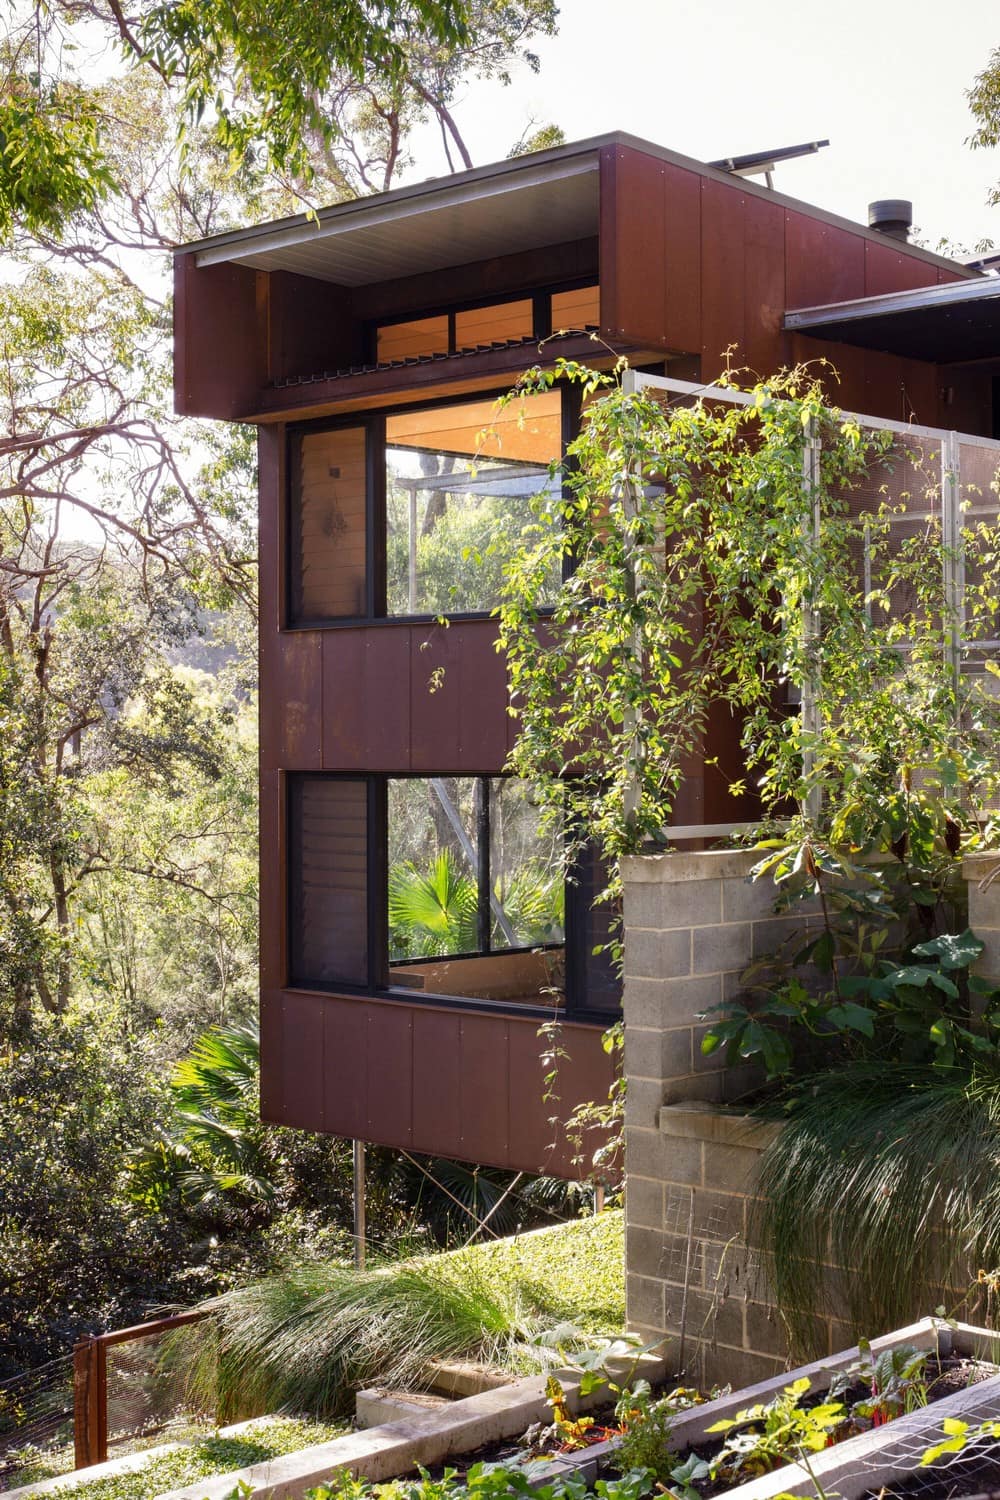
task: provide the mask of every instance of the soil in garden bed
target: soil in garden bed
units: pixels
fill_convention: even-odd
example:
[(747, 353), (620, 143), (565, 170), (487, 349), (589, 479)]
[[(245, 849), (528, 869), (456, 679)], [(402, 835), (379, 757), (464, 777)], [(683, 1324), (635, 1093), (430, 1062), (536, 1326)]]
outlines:
[[(579, 1456), (585, 1459), (587, 1448), (551, 1452), (537, 1457), (527, 1450), (523, 1436), (485, 1445), (470, 1453), (452, 1456), (444, 1463), (430, 1468), (431, 1477), (440, 1478), (446, 1468), (455, 1471), (461, 1483), (469, 1468), (478, 1463), (523, 1464), (532, 1462), (532, 1477), (542, 1477), (547, 1459)], [(929, 1405), (996, 1374), (997, 1367), (961, 1357), (952, 1357), (939, 1362), (933, 1359), (928, 1361), (925, 1377)], [(615, 1435), (613, 1403), (590, 1413), (594, 1425), (589, 1430), (595, 1444)], [(694, 1482), (694, 1487), (708, 1500), (729, 1490), (737, 1480), (721, 1477), (713, 1483), (707, 1480)], [(692, 1453), (706, 1460), (714, 1459), (722, 1445), (722, 1438), (684, 1450), (680, 1458)], [(859, 1385), (844, 1392), (837, 1398), (847, 1408), (870, 1397), (868, 1386)], [(805, 1409), (827, 1401), (826, 1390), (815, 1390), (801, 1403)], [(927, 1500), (947, 1500), (947, 1492), (943, 1492)], [(1000, 1462), (998, 1464), (995, 1487), (1000, 1488)], [(988, 1482), (978, 1487), (985, 1490), (994, 1487)], [(658, 1394), (665, 1394), (670, 1387), (664, 1387)], [(972, 1495), (972, 1491), (963, 1490), (962, 1495)], [(601, 1468), (609, 1467), (605, 1459)]]
[(1000, 1497), (1000, 1444), (995, 1442), (971, 1444), (965, 1451), (951, 1455), (925, 1468), (916, 1468), (907, 1478), (895, 1480), (884, 1487), (868, 1491), (862, 1500), (967, 1500)]

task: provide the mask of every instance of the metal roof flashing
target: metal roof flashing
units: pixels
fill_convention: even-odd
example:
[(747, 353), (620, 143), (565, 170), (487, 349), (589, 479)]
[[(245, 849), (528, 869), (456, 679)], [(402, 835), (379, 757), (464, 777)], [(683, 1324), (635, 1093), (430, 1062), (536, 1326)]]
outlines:
[[(767, 200), (885, 246), (887, 237), (863, 225), (624, 132), (611, 132), (593, 138), (323, 208), (313, 218), (304, 214), (228, 232), (176, 247), (175, 254), (194, 254), (198, 267), (232, 261), (256, 269), (286, 269), (352, 286), (590, 236), (598, 232), (598, 172), (602, 148), (635, 150)], [(900, 252), (968, 279), (981, 279), (978, 271), (917, 246), (891, 241)]]
[(786, 310), (782, 326), (787, 330), (941, 363), (1000, 357), (1000, 277), (986, 276), (973, 280), (912, 289), (838, 303)]

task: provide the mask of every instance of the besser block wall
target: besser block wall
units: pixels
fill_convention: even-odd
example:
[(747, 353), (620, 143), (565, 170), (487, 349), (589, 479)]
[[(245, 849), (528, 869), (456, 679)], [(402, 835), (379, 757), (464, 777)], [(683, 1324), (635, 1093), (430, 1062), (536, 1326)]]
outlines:
[[(748, 850), (630, 857), (622, 861), (625, 940), (625, 1117), (627, 1314), (629, 1327), (649, 1343), (666, 1338), (668, 1364), (701, 1384), (730, 1382), (735, 1386), (767, 1378), (788, 1366), (789, 1346), (748, 1244), (748, 1206), (756, 1161), (778, 1126), (750, 1121), (731, 1106), (762, 1081), (754, 1067), (727, 1069), (718, 1053), (703, 1057), (700, 1044), (707, 1025), (695, 1016), (737, 994), (745, 968), (818, 918), (816, 905), (797, 906), (794, 917), (774, 914), (774, 884), (748, 878), (760, 852)], [(985, 883), (1000, 859), (981, 855), (964, 860), (962, 872), (969, 885), (969, 924), (986, 945), (977, 971), (1000, 982), (1000, 879)], [(854, 1342), (848, 1322), (832, 1316), (817, 1327), (817, 1343), (831, 1353)]]

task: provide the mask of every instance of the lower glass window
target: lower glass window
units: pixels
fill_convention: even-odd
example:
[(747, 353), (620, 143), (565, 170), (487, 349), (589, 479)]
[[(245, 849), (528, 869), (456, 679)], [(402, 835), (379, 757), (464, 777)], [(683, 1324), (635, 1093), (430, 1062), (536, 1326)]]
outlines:
[(542, 992), (551, 1000), (561, 999), (564, 967), (564, 883), (561, 857), (562, 831), (555, 827), (541, 831), (539, 812), (528, 782), (496, 778), (441, 777), (391, 780), (388, 795), (388, 935), (391, 984), (439, 993), (537, 1003)]
[(615, 924), (609, 910), (590, 905), (607, 880), (594, 856), (582, 860), (568, 883), (564, 874), (564, 829), (543, 820), (532, 784), (512, 778), (453, 776), (399, 778), (295, 774), (288, 776), (289, 982), (337, 989), (419, 991), (427, 996), (565, 1008), (569, 1014), (604, 1016), (618, 1008), (620, 989), (606, 949)]

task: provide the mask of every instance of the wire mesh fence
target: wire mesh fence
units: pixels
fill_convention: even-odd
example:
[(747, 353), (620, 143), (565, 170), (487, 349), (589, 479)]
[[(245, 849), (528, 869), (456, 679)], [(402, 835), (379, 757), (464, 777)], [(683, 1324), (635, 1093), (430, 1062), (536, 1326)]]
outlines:
[(69, 1456), (68, 1469), (73, 1468), (73, 1435), (74, 1399), (73, 1356), (66, 1355), (0, 1384), (0, 1491), (16, 1487), (22, 1474), (43, 1454), (57, 1454), (65, 1449)]
[(211, 1377), (202, 1366), (196, 1394), (184, 1332), (206, 1316), (200, 1312), (190, 1312), (86, 1339), (70, 1354), (0, 1384), (0, 1491), (93, 1465), (152, 1443), (169, 1441), (217, 1418)]

